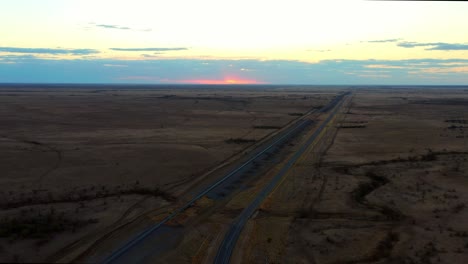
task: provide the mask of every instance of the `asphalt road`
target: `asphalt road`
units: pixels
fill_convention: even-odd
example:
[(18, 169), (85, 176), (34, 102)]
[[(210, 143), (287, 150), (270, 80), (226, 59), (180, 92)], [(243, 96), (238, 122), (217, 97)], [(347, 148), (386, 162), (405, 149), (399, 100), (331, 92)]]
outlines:
[[(190, 207), (201, 198), (208, 194), (216, 188), (226, 182), (235, 175), (243, 172), (244, 169), (253, 164), (256, 160), (261, 158), (262, 155), (266, 154), (277, 146), (282, 144), (291, 137), (312, 123), (312, 121), (302, 118), (295, 124), (276, 136), (271, 143), (261, 147), (255, 151), (252, 157), (240, 165), (235, 168), (223, 177), (206, 188), (193, 197), (191, 200), (175, 210), (161, 221), (154, 225), (144, 230), (118, 248), (103, 260), (98, 262), (107, 264), (110, 263), (126, 263), (130, 261), (134, 263), (145, 260), (138, 260), (140, 257), (134, 255), (142, 255), (135, 252), (142, 252), (142, 249), (151, 251), (152, 249), (147, 247), (150, 245), (154, 246), (155, 240), (153, 242), (156, 232), (162, 233), (167, 232), (165, 224), (176, 217)], [(326, 107), (321, 109), (322, 112), (325, 108), (335, 104), (343, 96), (338, 96), (336, 99), (329, 103)], [(305, 117), (314, 111), (310, 111), (303, 116)]]
[(222, 243), (218, 250), (214, 263), (221, 264), (229, 263), (231, 256), (241, 232), (247, 222), (264, 200), (268, 195), (276, 186), (282, 178), (296, 162), (306, 150), (316, 139), (333, 118), (340, 108), (341, 104), (343, 103), (343, 99), (347, 93), (336, 98), (320, 111), (326, 112), (334, 108), (334, 110), (328, 117), (316, 130), (307, 141), (287, 162), (283, 167), (262, 190), (251, 203), (250, 205), (246, 207), (231, 225), (227, 233), (224, 238)]

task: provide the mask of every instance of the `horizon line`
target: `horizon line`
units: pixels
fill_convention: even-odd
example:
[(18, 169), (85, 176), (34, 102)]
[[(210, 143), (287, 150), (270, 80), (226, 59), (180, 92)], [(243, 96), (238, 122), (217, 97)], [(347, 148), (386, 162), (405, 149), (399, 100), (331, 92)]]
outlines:
[(88, 86), (92, 85), (105, 86), (130, 86), (128, 85), (137, 86), (347, 86), (351, 87), (360, 86), (383, 86), (387, 87), (398, 86), (421, 86), (438, 87), (442, 86), (457, 87), (468, 87), (468, 84), (301, 84), (287, 83), (279, 84), (263, 83), (241, 84), (230, 83), (228, 84), (211, 84), (189, 83), (106, 83), (92, 82), (88, 83), (84, 82), (80, 83), (76, 82), (75, 83), (47, 82), (0, 82), (0, 87), (11, 85), (20, 85), (45, 86), (49, 85), (54, 86), (60, 85), (81, 86)]

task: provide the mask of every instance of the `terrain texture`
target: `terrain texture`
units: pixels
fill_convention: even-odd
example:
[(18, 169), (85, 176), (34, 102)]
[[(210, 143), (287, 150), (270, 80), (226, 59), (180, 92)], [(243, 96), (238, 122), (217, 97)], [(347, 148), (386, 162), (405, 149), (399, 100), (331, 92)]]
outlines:
[(231, 259), (235, 263), (468, 263), (468, 89), (435, 87), (248, 87), (107, 87), (0, 87), (0, 262), (94, 262), (120, 246), (136, 233), (158, 222), (202, 189), (210, 185), (296, 123), (303, 125), (296, 135), (267, 154), (218, 190), (203, 197), (171, 221), (157, 234), (135, 251), (142, 254), (151, 253), (144, 261), (163, 263), (212, 263), (223, 239), (233, 221), (331, 114), (322, 108), (344, 91), (350, 91), (327, 126), (287, 172), (246, 223), (235, 246)]
[(115, 231), (124, 228), (130, 222), (139, 220), (150, 211), (163, 214), (199, 183), (217, 178), (216, 170), (243, 156), (258, 144), (307, 112), (322, 107), (336, 94), (336, 90), (274, 87), (210, 87), (138, 87), (110, 86), (26, 87), (1, 87), (0, 92), (0, 199), (0, 262), (47, 261), (70, 261)]
[(297, 164), (283, 184), (271, 197), (271, 201), (264, 204), (256, 218), (251, 220), (250, 229), (245, 231), (243, 243), (237, 246), (236, 262), (307, 263), (466, 263), (468, 259), (468, 146), (468, 90), (432, 89), (363, 89), (356, 89), (351, 103), (336, 126), (336, 134), (322, 140), (323, 148), (318, 147)]

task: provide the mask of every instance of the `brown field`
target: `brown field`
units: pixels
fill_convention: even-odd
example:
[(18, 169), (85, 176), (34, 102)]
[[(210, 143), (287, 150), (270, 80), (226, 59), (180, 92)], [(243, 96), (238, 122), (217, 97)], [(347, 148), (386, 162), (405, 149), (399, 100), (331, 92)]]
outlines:
[(335, 129), (329, 129), (317, 147), (309, 152), (290, 172), (285, 180), (263, 205), (256, 217), (250, 220), (236, 248), (232, 263), (468, 263), (468, 89), (371, 89), (357, 88), (350, 104), (343, 109), (335, 124)]
[[(176, 89), (80, 88), (70, 89), (0, 88), (0, 172), (0, 262), (23, 261), (94, 261), (93, 257), (107, 253), (136, 232), (149, 224), (157, 222), (185, 199), (220, 176), (255, 147), (310, 110), (327, 104), (342, 88), (291, 87), (219, 88)], [(313, 147), (309, 148), (245, 226), (231, 259), (233, 263), (468, 263), (468, 90), (449, 88), (357, 88)], [(155, 253), (152, 260), (163, 263), (211, 263), (224, 234), (231, 222), (314, 131), (314, 127), (329, 114), (321, 113), (307, 117), (316, 121), (315, 125), (287, 144), (261, 176), (249, 182), (248, 187), (224, 199), (203, 198), (166, 226), (173, 231), (163, 241), (148, 241)]]
[(2, 87), (0, 94), (0, 262), (47, 261), (67, 260), (68, 255), (75, 256), (106, 235), (150, 211), (167, 210), (200, 181), (216, 178), (209, 173), (215, 168), (241, 157), (242, 152), (250, 150), (253, 146), (311, 109), (323, 106), (337, 93), (338, 89), (280, 88), (232, 88), (214, 89), (160, 88), (156, 89), (106, 88), (14, 88)]

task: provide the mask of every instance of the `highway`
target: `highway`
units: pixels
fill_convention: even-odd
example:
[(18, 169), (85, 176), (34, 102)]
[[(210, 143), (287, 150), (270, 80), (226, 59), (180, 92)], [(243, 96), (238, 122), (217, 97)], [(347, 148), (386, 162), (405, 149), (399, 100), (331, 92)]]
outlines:
[(322, 110), (324, 112), (334, 108), (333, 112), (328, 117), (316, 130), (309, 138), (305, 144), (300, 147), (281, 169), (261, 191), (250, 204), (241, 213), (231, 225), (218, 250), (214, 263), (221, 264), (229, 263), (231, 256), (242, 230), (247, 222), (264, 200), (272, 191), (280, 181), (306, 150), (317, 138), (324, 129), (331, 121), (342, 105), (344, 96), (350, 94), (348, 93), (336, 97), (329, 105), (325, 106)]
[[(235, 175), (241, 174), (247, 168), (257, 161), (261, 159), (263, 155), (267, 155), (271, 152), (275, 152), (275, 148), (304, 129), (313, 122), (305, 117), (314, 112), (312, 109), (296, 122), (296, 123), (280, 133), (268, 144), (255, 151), (251, 158), (241, 164), (232, 170), (220, 179), (204, 189), (187, 202), (167, 216), (159, 222), (142, 231), (113, 252), (99, 263), (123, 263), (133, 256), (132, 249), (144, 245), (143, 241), (148, 238), (153, 234), (158, 230), (163, 229), (166, 223), (173, 219), (190, 207), (201, 198), (208, 194), (216, 188), (225, 183)], [(329, 107), (334, 106), (340, 101), (344, 94), (338, 96), (326, 106), (319, 111), (321, 112), (326, 111)]]

